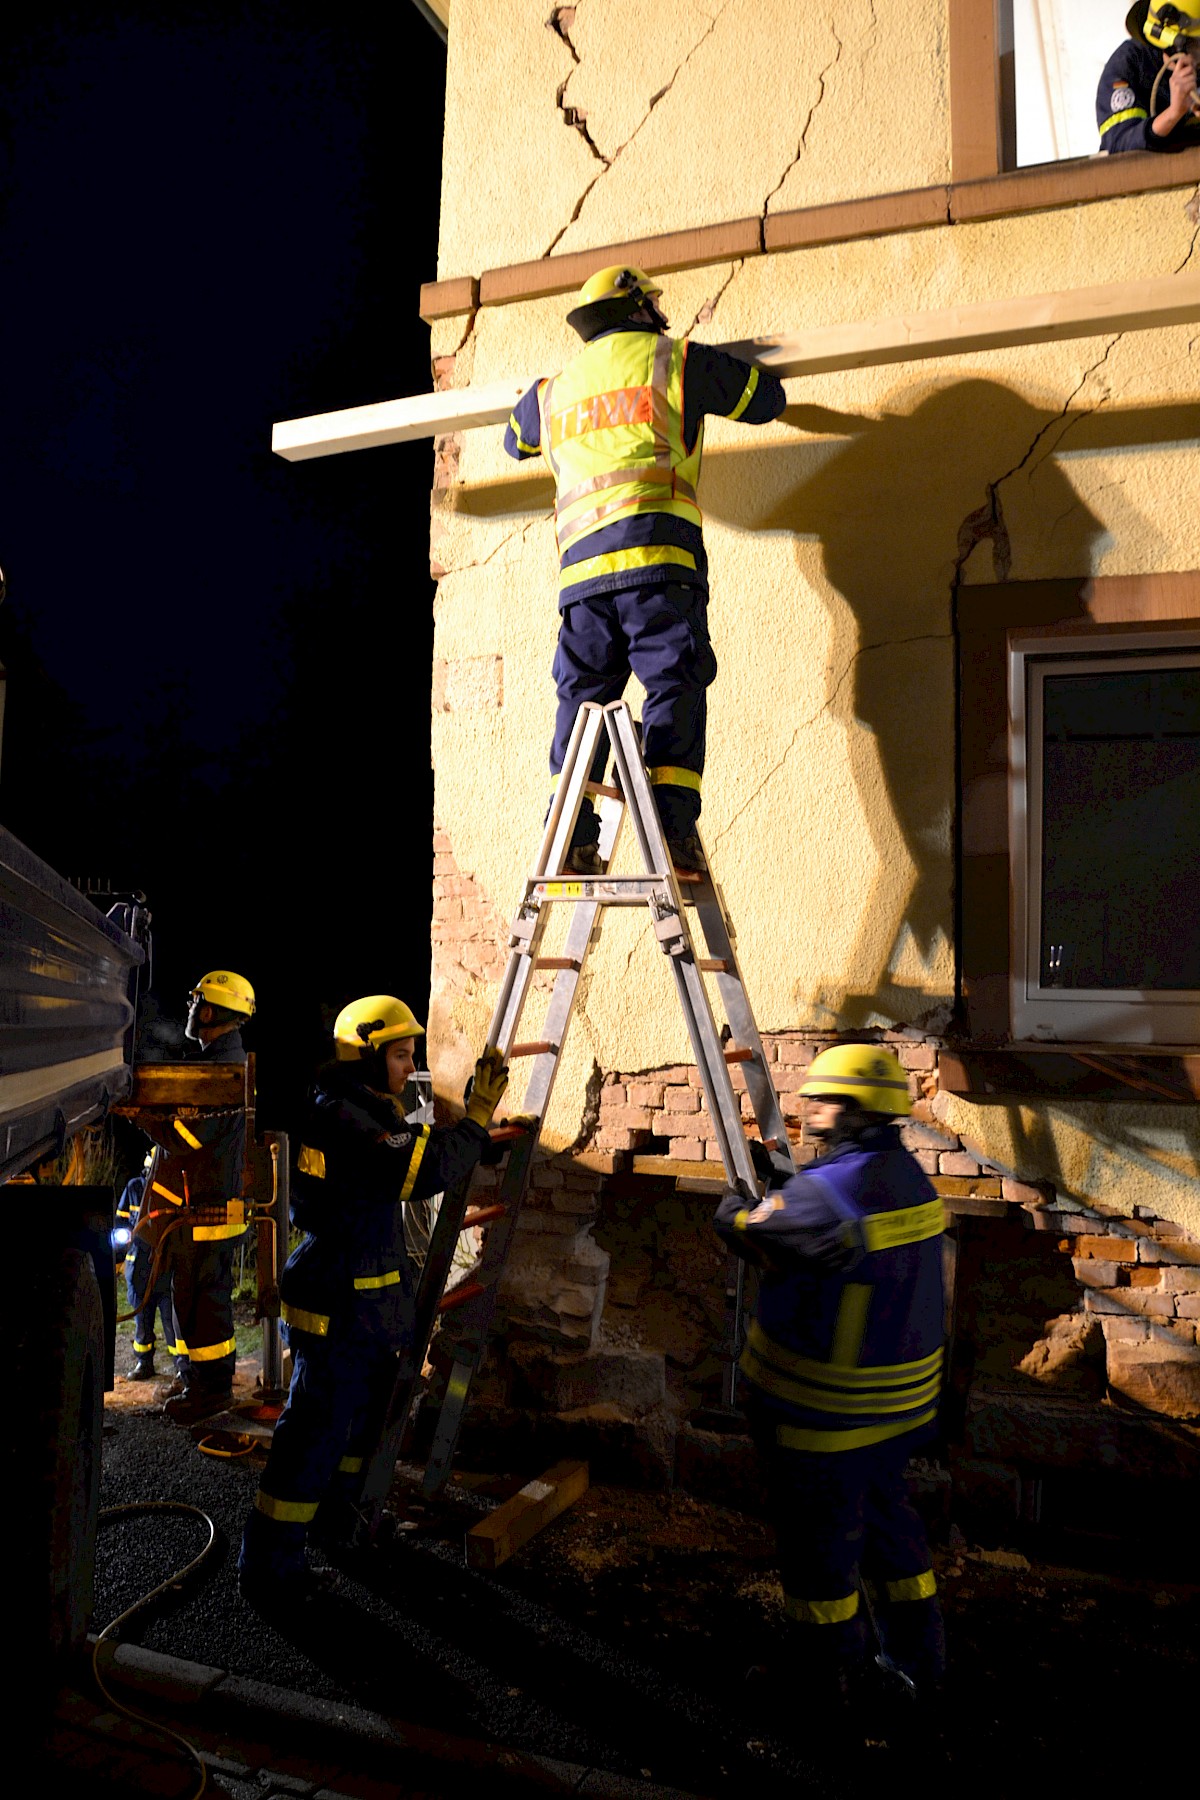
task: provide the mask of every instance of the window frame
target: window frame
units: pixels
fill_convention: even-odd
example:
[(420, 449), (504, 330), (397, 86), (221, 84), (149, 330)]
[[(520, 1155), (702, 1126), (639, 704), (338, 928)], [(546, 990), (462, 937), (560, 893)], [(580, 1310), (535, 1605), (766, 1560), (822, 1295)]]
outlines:
[[(1012, 877), (1008, 809), (1008, 647), (1010, 637), (1046, 641), (1068, 638), (1082, 648), (1137, 631), (1152, 636), (1178, 631), (1200, 639), (1200, 569), (1095, 578), (1085, 577), (964, 585), (957, 590), (954, 609), (958, 686), (958, 739), (956, 819), (955, 943), (958, 979), (954, 1039), (967, 1052), (1005, 1052), (998, 1060), (1015, 1070), (1012, 1019)], [(1194, 1092), (1200, 1098), (1200, 1057), (1192, 1057)], [(1187, 1049), (1200, 1051), (1199, 1037)]]
[(1200, 667), (1200, 624), (1194, 630), (1118, 631), (1097, 636), (1073, 631), (1057, 635), (1008, 633), (1008, 701), (1009, 829), (1011, 888), (1010, 1026), (1015, 1040), (1049, 1038), (1064, 1042), (1098, 1041), (1176, 1047), (1200, 1039), (1200, 990), (1048, 988), (1041, 981), (1041, 921), (1042, 696), (1046, 674), (1075, 672), (1090, 668), (1163, 667), (1181, 662)]

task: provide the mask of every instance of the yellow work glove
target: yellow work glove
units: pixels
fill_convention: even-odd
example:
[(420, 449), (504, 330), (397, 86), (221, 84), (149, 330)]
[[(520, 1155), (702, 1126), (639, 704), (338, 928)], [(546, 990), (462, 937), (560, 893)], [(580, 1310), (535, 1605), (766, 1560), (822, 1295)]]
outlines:
[(497, 1047), (487, 1047), (477, 1061), (467, 1100), (466, 1117), (486, 1129), (490, 1124), (494, 1113), (507, 1088), (509, 1072)]

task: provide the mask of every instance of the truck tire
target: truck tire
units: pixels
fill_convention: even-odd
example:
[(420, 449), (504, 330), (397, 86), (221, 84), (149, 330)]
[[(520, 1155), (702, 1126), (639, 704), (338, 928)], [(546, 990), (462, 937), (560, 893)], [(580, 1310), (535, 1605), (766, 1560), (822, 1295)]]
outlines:
[(24, 1621), (34, 1678), (54, 1683), (66, 1653), (83, 1643), (92, 1609), (100, 1480), (105, 1342), (101, 1295), (90, 1257), (78, 1250), (65, 1250), (26, 1294), (17, 1346), (15, 1391), (31, 1414), (31, 1430), (21, 1434), (21, 1463), (9, 1485), (12, 1527), (10, 1571), (22, 1603), (17, 1614)]

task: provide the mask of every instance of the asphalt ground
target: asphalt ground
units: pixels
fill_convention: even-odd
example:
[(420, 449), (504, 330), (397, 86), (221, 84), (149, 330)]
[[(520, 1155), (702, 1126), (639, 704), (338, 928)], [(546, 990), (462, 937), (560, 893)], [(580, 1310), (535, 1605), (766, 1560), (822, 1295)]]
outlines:
[[(491, 1575), (466, 1568), (462, 1534), (497, 1502), (467, 1477), (456, 1477), (443, 1499), (426, 1510), (406, 1503), (403, 1471), (394, 1500), (409, 1514), (391, 1541), (332, 1574), (329, 1592), (306, 1610), (303, 1632), (270, 1624), (240, 1600), (236, 1584), (236, 1550), (262, 1465), (257, 1455), (233, 1462), (203, 1456), (189, 1436), (121, 1384), (119, 1403), (106, 1409), (102, 1507), (173, 1499), (201, 1508), (218, 1528), (217, 1554), (167, 1609), (134, 1625), (133, 1640), (152, 1650), (463, 1738), (490, 1741), (574, 1765), (705, 1794), (743, 1792), (749, 1779), (760, 1793), (796, 1791), (819, 1795), (845, 1791), (807, 1753), (768, 1732), (742, 1696), (743, 1669), (712, 1643), (706, 1687), (672, 1678), (669, 1641), (621, 1608), (612, 1618), (587, 1605), (586, 1584), (558, 1582), (540, 1598), (516, 1566), (536, 1565), (538, 1544), (571, 1528), (567, 1514), (502, 1570)], [(94, 1622), (97, 1630), (197, 1554), (208, 1534), (200, 1521), (153, 1513), (101, 1523)], [(522, 1471), (500, 1486), (510, 1492), (535, 1471)]]
[[(784, 1639), (771, 1529), (761, 1520), (688, 1497), (596, 1486), (494, 1574), (466, 1568), (463, 1532), (540, 1469), (516, 1468), (503, 1477), (459, 1474), (435, 1506), (421, 1508), (415, 1470), (399, 1470), (391, 1502), (402, 1529), (357, 1565), (340, 1569), (302, 1636), (277, 1630), (244, 1605), (236, 1592), (235, 1553), (262, 1461), (214, 1462), (152, 1407), (153, 1395), (122, 1381), (106, 1410), (103, 1503), (174, 1499), (201, 1506), (218, 1525), (220, 1557), (169, 1609), (135, 1626), (131, 1641), (296, 1695), (356, 1708), (465, 1741), (496, 1745), (629, 1781), (640, 1795), (671, 1787), (704, 1796), (873, 1795), (888, 1781), (1009, 1800), (1028, 1791), (1029, 1778), (1078, 1776), (1086, 1743), (1103, 1762), (1133, 1741), (1154, 1780), (1180, 1779), (1192, 1761), (1186, 1729), (1200, 1675), (1200, 1577), (1155, 1519), (1152, 1487), (1143, 1514), (1094, 1549), (1041, 1536), (970, 1544), (953, 1525), (933, 1555), (948, 1624), (951, 1666), (941, 1741), (875, 1733), (848, 1756), (811, 1695), (793, 1690), (754, 1704), (742, 1677), (748, 1664), (779, 1649)], [(96, 1628), (196, 1553), (205, 1537), (200, 1524), (156, 1514), (102, 1527), (97, 1581)], [(285, 1704), (265, 1701), (258, 1736), (292, 1746)], [(229, 1790), (234, 1800), (267, 1800), (262, 1789)], [(489, 1795), (496, 1782), (478, 1778), (471, 1791)]]

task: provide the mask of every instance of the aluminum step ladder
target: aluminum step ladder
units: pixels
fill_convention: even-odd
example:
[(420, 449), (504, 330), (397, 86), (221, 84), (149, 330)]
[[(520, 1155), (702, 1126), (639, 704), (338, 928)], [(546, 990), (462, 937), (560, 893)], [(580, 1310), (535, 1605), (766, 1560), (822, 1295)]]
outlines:
[[(580, 708), (536, 861), (510, 929), (508, 961), (486, 1041), (499, 1046), (507, 1063), (529, 1060), (529, 1076), (521, 1109), (539, 1121), (534, 1130), (500, 1126), (491, 1136), (510, 1145), (497, 1195), (487, 1206), (469, 1208), (470, 1180), (443, 1196), (418, 1290), (413, 1344), (400, 1355), (397, 1383), (377, 1450), (368, 1468), (362, 1492), (363, 1516), (377, 1523), (422, 1383), (421, 1373), (437, 1317), (455, 1310), (459, 1316), (444, 1337), (451, 1360), (424, 1479), (425, 1495), (435, 1495), (448, 1477), (474, 1374), (484, 1353), (502, 1274), (531, 1177), (541, 1120), (545, 1119), (585, 964), (606, 906), (647, 906), (657, 939), (671, 967), (728, 1182), (753, 1202), (761, 1193), (729, 1067), (740, 1065), (756, 1122), (776, 1172), (784, 1178), (795, 1168), (775, 1087), (737, 961), (734, 933), (713, 875), (673, 868), (629, 707), (623, 700), (604, 707), (589, 702)], [(611, 868), (626, 815), (630, 815), (644, 871), (639, 874), (578, 875), (565, 870), (573, 832), (585, 796), (597, 805), (600, 823), (599, 853), (606, 870)], [(724, 1405), (733, 1407), (742, 1332), (743, 1262), (731, 1256)], [(445, 1291), (459, 1237), (465, 1228), (489, 1226), (481, 1261), (469, 1278)], [(554, 971), (541, 1038), (521, 1042), (517, 1032), (538, 971)], [(571, 909), (560, 954), (542, 955), (543, 938), (556, 907)], [(705, 981), (712, 974), (728, 1022), (724, 1035), (715, 1021)], [(615, 782), (605, 786), (590, 777), (610, 749)]]

